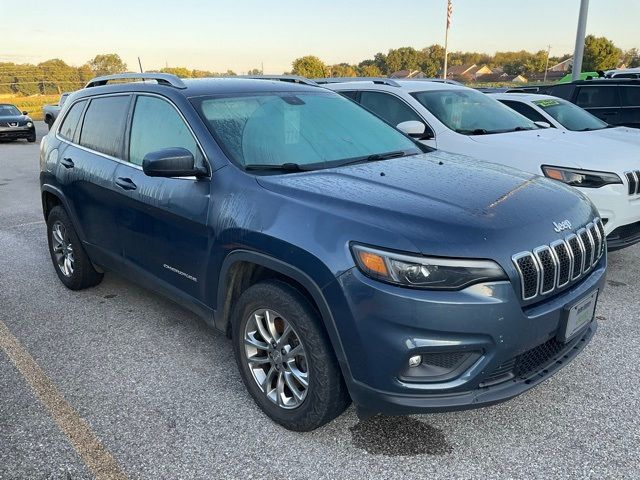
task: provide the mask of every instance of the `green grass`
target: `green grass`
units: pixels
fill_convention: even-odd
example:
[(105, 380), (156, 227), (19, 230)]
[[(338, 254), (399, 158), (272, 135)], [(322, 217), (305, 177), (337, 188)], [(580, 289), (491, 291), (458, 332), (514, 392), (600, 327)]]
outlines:
[(30, 96), (8, 95), (0, 95), (0, 103), (10, 103), (15, 105), (21, 111), (27, 111), (29, 116), (34, 120), (42, 120), (43, 118), (42, 107), (46, 104), (56, 104), (59, 99), (58, 93), (53, 95), (36, 95)]

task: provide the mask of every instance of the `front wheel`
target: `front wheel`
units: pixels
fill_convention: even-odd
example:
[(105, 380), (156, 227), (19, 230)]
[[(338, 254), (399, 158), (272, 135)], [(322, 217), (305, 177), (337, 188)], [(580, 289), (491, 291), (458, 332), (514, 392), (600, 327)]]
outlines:
[(36, 142), (36, 136), (35, 134), (33, 135), (28, 137), (27, 140), (29, 143), (33, 143)]
[(102, 281), (103, 274), (96, 271), (85, 251), (66, 212), (62, 206), (56, 206), (50, 212), (47, 221), (47, 231), (50, 254), (57, 274), (62, 283), (71, 290), (78, 290), (97, 285)]
[(233, 332), (235, 357), (244, 383), (257, 404), (271, 419), (288, 429), (298, 431), (310, 431), (330, 421), (341, 413), (349, 405), (350, 401), (336, 358), (317, 312), (299, 292), (283, 282), (272, 280), (253, 285), (242, 294), (234, 311), (233, 320)]

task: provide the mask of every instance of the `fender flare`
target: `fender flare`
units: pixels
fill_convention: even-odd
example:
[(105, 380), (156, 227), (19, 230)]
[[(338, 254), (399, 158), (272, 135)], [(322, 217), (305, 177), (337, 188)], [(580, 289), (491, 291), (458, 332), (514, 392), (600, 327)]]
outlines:
[(311, 277), (299, 268), (263, 253), (247, 250), (236, 250), (227, 255), (220, 270), (217, 293), (217, 307), (215, 317), (215, 326), (225, 333), (229, 322), (229, 312), (225, 312), (225, 298), (228, 285), (228, 274), (231, 267), (238, 262), (250, 262), (268, 268), (294, 280), (304, 287), (314, 300), (319, 309), (320, 316), (342, 370), (345, 380), (349, 383), (351, 376), (343, 344), (339, 336), (335, 319), (320, 287)]
[(44, 193), (50, 193), (60, 200), (61, 203), (70, 217), (76, 232), (82, 242), (85, 242), (86, 238), (80, 222), (79, 222), (75, 211), (66, 197), (60, 189), (50, 184), (46, 184), (41, 186), (41, 199), (44, 216), (45, 210)]

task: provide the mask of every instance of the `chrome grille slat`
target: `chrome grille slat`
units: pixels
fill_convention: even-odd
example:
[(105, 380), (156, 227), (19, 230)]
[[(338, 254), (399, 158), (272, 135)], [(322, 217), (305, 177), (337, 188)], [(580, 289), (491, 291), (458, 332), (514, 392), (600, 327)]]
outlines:
[(624, 172), (628, 182), (628, 195), (634, 195), (640, 193), (640, 170), (636, 170), (634, 171)]
[[(586, 275), (598, 262), (606, 250), (606, 238), (604, 232), (604, 227), (600, 218), (594, 220), (563, 239), (557, 240), (548, 245), (543, 245), (535, 248), (531, 251), (524, 251), (512, 256), (512, 260), (519, 275), (522, 299), (528, 301), (537, 297), (549, 295)], [(640, 176), (638, 182), (640, 184)]]

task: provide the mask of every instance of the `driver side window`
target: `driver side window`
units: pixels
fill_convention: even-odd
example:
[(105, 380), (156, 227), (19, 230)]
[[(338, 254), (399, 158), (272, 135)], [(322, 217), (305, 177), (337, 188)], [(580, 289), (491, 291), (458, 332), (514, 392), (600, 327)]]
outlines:
[(142, 165), (145, 155), (151, 152), (166, 148), (181, 147), (188, 150), (193, 154), (196, 165), (203, 165), (203, 157), (192, 134), (179, 114), (170, 103), (160, 98), (141, 95), (137, 97), (132, 121), (129, 150), (129, 162), (138, 165)]

